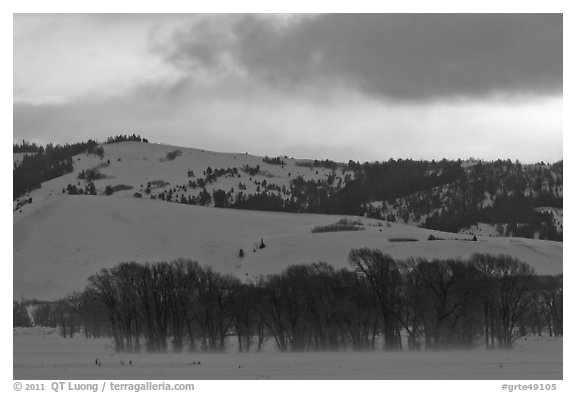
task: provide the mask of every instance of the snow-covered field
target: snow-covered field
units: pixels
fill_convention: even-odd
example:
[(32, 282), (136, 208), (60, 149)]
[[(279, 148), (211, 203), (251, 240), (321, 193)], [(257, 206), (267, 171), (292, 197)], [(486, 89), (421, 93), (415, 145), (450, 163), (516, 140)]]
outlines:
[[(562, 379), (562, 339), (545, 337), (539, 338), (533, 337), (517, 342), (515, 349), (508, 351), (483, 349), (421, 352), (384, 352), (379, 350), (371, 352), (326, 352), (280, 353), (270, 349), (259, 353), (238, 353), (232, 349), (225, 353), (211, 353), (193, 352), (158, 354), (124, 354), (114, 352), (110, 342), (104, 339), (86, 339), (81, 336), (65, 339), (48, 329), (14, 329), (14, 379), (179, 379), (183, 380), (266, 379), (394, 379), (414, 380), (419, 379), (537, 380)], [(96, 358), (103, 363), (100, 368), (95, 365)]]

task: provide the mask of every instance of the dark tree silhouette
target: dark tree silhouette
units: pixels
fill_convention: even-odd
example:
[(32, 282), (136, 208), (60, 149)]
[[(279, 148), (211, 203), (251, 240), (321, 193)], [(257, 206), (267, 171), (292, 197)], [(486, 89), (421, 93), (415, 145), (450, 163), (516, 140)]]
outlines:
[[(37, 323), (59, 327), (62, 335), (71, 336), (83, 330), (87, 336), (113, 336), (116, 349), (122, 351), (159, 351), (191, 349), (224, 351), (228, 337), (236, 337), (241, 351), (249, 351), (254, 345), (259, 351), (267, 338), (273, 339), (280, 351), (352, 349), (373, 350), (381, 333), (386, 350), (399, 350), (401, 332), (408, 335), (409, 349), (453, 347), (472, 348), (483, 341), (490, 347), (510, 348), (519, 335), (548, 333), (555, 336), (562, 335), (562, 276), (536, 276), (528, 265), (506, 255), (475, 254), (468, 260), (432, 260), (420, 259), (396, 260), (380, 251), (365, 248), (351, 250), (349, 257), (353, 271), (345, 269), (337, 270), (327, 263), (292, 265), (282, 272), (242, 283), (236, 278), (218, 273), (193, 261), (184, 259), (150, 264), (122, 263), (91, 276), (85, 291), (54, 302), (37, 303), (33, 317)], [(22, 315), (22, 305), (15, 304), (15, 315)]]

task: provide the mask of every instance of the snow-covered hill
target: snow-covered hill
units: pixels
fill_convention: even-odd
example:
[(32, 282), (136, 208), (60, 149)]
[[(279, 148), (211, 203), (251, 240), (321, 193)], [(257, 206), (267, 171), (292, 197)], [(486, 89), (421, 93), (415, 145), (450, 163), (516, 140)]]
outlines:
[[(239, 182), (245, 186), (244, 193), (253, 194), (267, 185), (275, 185), (271, 191), (282, 195), (282, 186), (287, 188), (294, 177), (317, 181), (334, 175), (334, 183), (343, 183), (354, 174), (340, 168), (306, 167), (306, 161), (283, 157), (275, 164), (264, 162), (263, 158), (243, 153), (221, 153), (149, 143), (125, 142), (104, 145), (104, 155), (82, 154), (74, 157), (74, 172), (49, 181), (15, 202), (13, 225), (14, 279), (14, 298), (56, 299), (76, 290), (82, 290), (88, 277), (101, 269), (125, 261), (164, 261), (182, 257), (194, 259), (215, 269), (249, 280), (264, 274), (278, 272), (292, 264), (325, 261), (340, 267), (348, 267), (347, 256), (352, 248), (364, 247), (379, 248), (395, 257), (465, 258), (476, 252), (512, 255), (530, 264), (541, 274), (556, 274), (562, 272), (562, 243), (518, 238), (479, 237), (477, 242), (470, 241), (471, 235), (446, 233), (372, 219), (355, 217), (365, 230), (350, 232), (311, 233), (314, 227), (336, 223), (342, 216), (283, 213), (225, 209), (167, 202), (152, 198), (173, 191), (172, 201), (197, 195), (200, 187), (190, 188), (189, 182), (206, 176), (206, 172), (236, 168), (237, 172), (228, 171), (204, 185), (209, 193), (216, 189), (238, 191)], [(97, 170), (101, 177), (93, 181), (98, 195), (68, 195), (64, 190), (70, 184), (82, 188), (88, 183), (78, 175), (89, 170)], [(109, 195), (104, 195), (107, 186), (124, 188)], [(257, 174), (249, 174), (247, 168), (261, 168)], [(444, 240), (427, 241), (430, 235)], [(262, 250), (258, 246), (262, 240), (267, 245)], [(241, 248), (245, 257), (238, 256)]]
[[(466, 241), (470, 236), (445, 233), (363, 218), (364, 231), (312, 233), (314, 226), (331, 224), (339, 220), (342, 216), (278, 213), (214, 208), (167, 203), (159, 201), (129, 198), (110, 198), (102, 196), (59, 196), (23, 207), (22, 213), (14, 213), (14, 298), (54, 299), (83, 288), (89, 276), (104, 267), (110, 267), (122, 261), (163, 261), (181, 257), (194, 259), (221, 272), (231, 273), (245, 279), (280, 271), (291, 264), (325, 261), (341, 267), (347, 266), (347, 255), (352, 248), (363, 247), (379, 248), (395, 257), (403, 258), (414, 256), (431, 258), (466, 257), (475, 252), (513, 255), (533, 266), (538, 273), (554, 274), (562, 272), (562, 243), (516, 238), (479, 238), (478, 242)], [(447, 240), (427, 241), (430, 234)], [(266, 247), (261, 250), (257, 246), (263, 238)], [(390, 241), (390, 239), (417, 239), (417, 241)], [(245, 257), (239, 258), (239, 249), (244, 249)]]
[[(221, 176), (214, 176), (213, 182), (204, 184), (207, 192), (211, 194), (216, 189), (221, 189), (227, 192), (231, 190), (235, 193), (242, 191), (246, 194), (254, 194), (259, 190), (264, 191), (266, 186), (278, 186), (269, 192), (278, 194), (283, 187), (289, 187), (290, 181), (301, 175), (305, 181), (312, 180), (327, 179), (333, 170), (321, 167), (313, 168), (306, 166), (310, 161), (284, 157), (277, 158), (285, 164), (277, 165), (264, 162), (263, 158), (245, 153), (220, 153), (153, 143), (123, 142), (103, 145), (104, 154), (100, 156), (93, 154), (81, 154), (74, 157), (74, 171), (58, 178), (43, 183), (42, 188), (29, 193), (23, 199), (30, 197), (44, 201), (62, 194), (69, 184), (83, 189), (87, 181), (78, 177), (84, 171), (95, 171), (101, 178), (93, 180), (98, 194), (103, 194), (107, 186), (127, 186), (125, 190), (116, 191), (112, 197), (133, 197), (134, 193), (139, 192), (146, 198), (155, 197), (174, 189), (172, 200), (180, 200), (182, 196), (186, 197), (198, 195), (204, 187), (200, 185), (190, 186), (190, 182), (195, 182), (206, 177), (206, 172), (236, 168), (237, 174), (228, 173)], [(335, 182), (341, 181), (343, 186), (346, 175), (353, 176), (353, 172), (338, 170), (335, 175)], [(258, 173), (251, 175), (246, 170), (259, 167)], [(150, 181), (150, 194), (145, 193)]]

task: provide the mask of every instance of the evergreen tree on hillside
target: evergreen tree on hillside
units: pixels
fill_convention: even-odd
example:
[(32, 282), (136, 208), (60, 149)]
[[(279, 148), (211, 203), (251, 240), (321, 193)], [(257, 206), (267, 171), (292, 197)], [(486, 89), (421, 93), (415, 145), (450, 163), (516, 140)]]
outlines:
[(205, 206), (209, 205), (211, 202), (212, 198), (210, 194), (210, 193), (207, 192), (206, 188), (203, 188), (198, 197), (199, 197), (199, 204)]
[(39, 146), (35, 155), (25, 155), (20, 165), (14, 168), (13, 173), (13, 198), (14, 200), (28, 192), (41, 187), (41, 183), (56, 178), (73, 171), (73, 162), (72, 157), (85, 152), (97, 145), (96, 141), (90, 140), (88, 142), (72, 144), (58, 145), (47, 144), (45, 148)]
[(225, 191), (219, 189), (213, 191), (213, 196), (214, 206), (217, 207), (228, 207), (228, 197)]

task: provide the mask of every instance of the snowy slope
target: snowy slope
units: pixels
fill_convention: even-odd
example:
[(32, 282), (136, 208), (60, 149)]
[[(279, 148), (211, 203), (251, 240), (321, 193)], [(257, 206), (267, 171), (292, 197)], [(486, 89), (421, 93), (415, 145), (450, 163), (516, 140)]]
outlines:
[[(332, 172), (329, 168), (310, 168), (296, 165), (308, 161), (285, 157), (281, 157), (285, 165), (274, 165), (263, 162), (263, 158), (243, 153), (219, 153), (197, 149), (150, 143), (130, 142), (103, 144), (104, 156), (101, 158), (95, 155), (81, 154), (74, 157), (74, 172), (43, 183), (42, 188), (31, 192), (23, 198), (31, 197), (35, 200), (44, 201), (58, 196), (70, 184), (83, 187), (87, 182), (78, 178), (79, 172), (95, 168), (105, 177), (94, 182), (98, 194), (103, 194), (106, 186), (124, 185), (131, 186), (132, 189), (114, 193), (112, 197), (131, 197), (136, 192), (143, 193), (148, 182), (163, 181), (166, 185), (152, 188), (152, 193), (157, 195), (163, 191), (187, 185), (190, 180), (198, 180), (207, 168), (216, 169), (238, 168), (239, 177), (225, 176), (220, 177), (213, 183), (206, 185), (206, 189), (210, 194), (215, 189), (229, 190), (234, 188), (234, 193), (239, 192), (239, 182), (246, 186), (245, 194), (255, 194), (257, 189), (256, 181), (287, 187), (294, 178), (302, 176), (304, 180), (326, 179)], [(198, 195), (202, 188), (192, 189), (188, 187), (186, 192), (181, 191), (174, 193), (174, 198), (179, 200), (182, 195), (186, 197)], [(253, 168), (259, 165), (261, 169), (261, 174), (251, 176), (242, 170), (246, 165)], [(344, 182), (345, 175), (354, 175), (351, 171), (344, 173), (338, 169), (336, 181), (340, 180)], [(167, 159), (168, 153), (175, 153), (175, 159)], [(190, 178), (187, 171), (193, 171), (195, 176)], [(145, 193), (143, 198), (150, 198)]]
[[(232, 273), (243, 279), (250, 279), (261, 274), (278, 272), (291, 264), (325, 261), (340, 267), (347, 267), (347, 255), (352, 248), (361, 247), (379, 248), (395, 257), (421, 256), (429, 258), (466, 257), (475, 252), (510, 254), (530, 264), (541, 274), (554, 274), (562, 272), (562, 243), (515, 238), (479, 238), (478, 242), (459, 240), (470, 238), (466, 235), (444, 233), (397, 224), (384, 224), (380, 221), (363, 218), (365, 230), (352, 232), (311, 233), (313, 226), (333, 224), (343, 216), (279, 213), (200, 207), (143, 199), (97, 196), (76, 196), (58, 195), (25, 206), (20, 213), (14, 213), (13, 227), (14, 235), (14, 298), (54, 299), (83, 288), (88, 277), (104, 267), (110, 267), (122, 261), (163, 261), (181, 257), (192, 258), (221, 272)], [(390, 238), (416, 238), (414, 242), (389, 242)], [(429, 234), (451, 240), (427, 241)], [(262, 238), (267, 246), (260, 250), (256, 246)], [(238, 254), (241, 247), (245, 252), (245, 258), (239, 258)]]
[[(181, 257), (194, 259), (221, 272), (231, 273), (248, 280), (263, 274), (279, 272), (291, 264), (324, 261), (340, 267), (348, 267), (347, 256), (351, 248), (364, 247), (379, 248), (395, 257), (465, 258), (476, 252), (511, 254), (530, 264), (541, 274), (554, 274), (562, 272), (562, 243), (514, 238), (479, 237), (479, 242), (463, 241), (471, 235), (445, 233), (363, 218), (365, 230), (352, 232), (310, 233), (315, 226), (333, 224), (343, 216), (280, 213), (211, 208), (152, 200), (143, 191), (149, 181), (166, 183), (152, 189), (152, 195), (187, 184), (192, 179), (201, 177), (208, 167), (215, 169), (238, 168), (238, 176), (221, 176), (205, 187), (210, 194), (213, 189), (238, 190), (239, 181), (246, 186), (245, 194), (256, 193), (257, 182), (289, 187), (291, 180), (300, 175), (306, 180), (319, 180), (334, 174), (343, 184), (348, 171), (301, 167), (304, 161), (281, 156), (284, 165), (273, 165), (263, 162), (262, 158), (244, 153), (222, 153), (150, 143), (126, 142), (104, 145), (104, 156), (81, 154), (74, 157), (74, 172), (47, 182), (21, 199), (29, 203), (18, 207), (13, 214), (14, 298), (54, 299), (83, 288), (88, 277), (104, 267), (110, 267), (122, 261), (165, 261)], [(95, 168), (105, 177), (94, 181), (99, 196), (69, 195), (62, 192), (70, 183), (82, 187), (87, 183), (78, 178), (79, 172)], [(106, 187), (122, 184), (133, 188), (108, 196), (102, 195)], [(197, 195), (200, 189), (175, 190), (174, 199), (178, 200), (182, 195)], [(257, 167), (261, 168), (261, 174), (252, 177), (241, 169), (245, 166)], [(416, 242), (390, 242), (390, 238), (415, 238)], [(262, 238), (268, 247), (261, 250), (256, 246)], [(446, 240), (440, 241), (427, 241), (430, 234)], [(143, 199), (133, 198), (134, 192), (142, 192)], [(246, 253), (242, 259), (238, 256), (240, 248)], [(189, 171), (194, 171), (195, 177), (189, 177)]]

